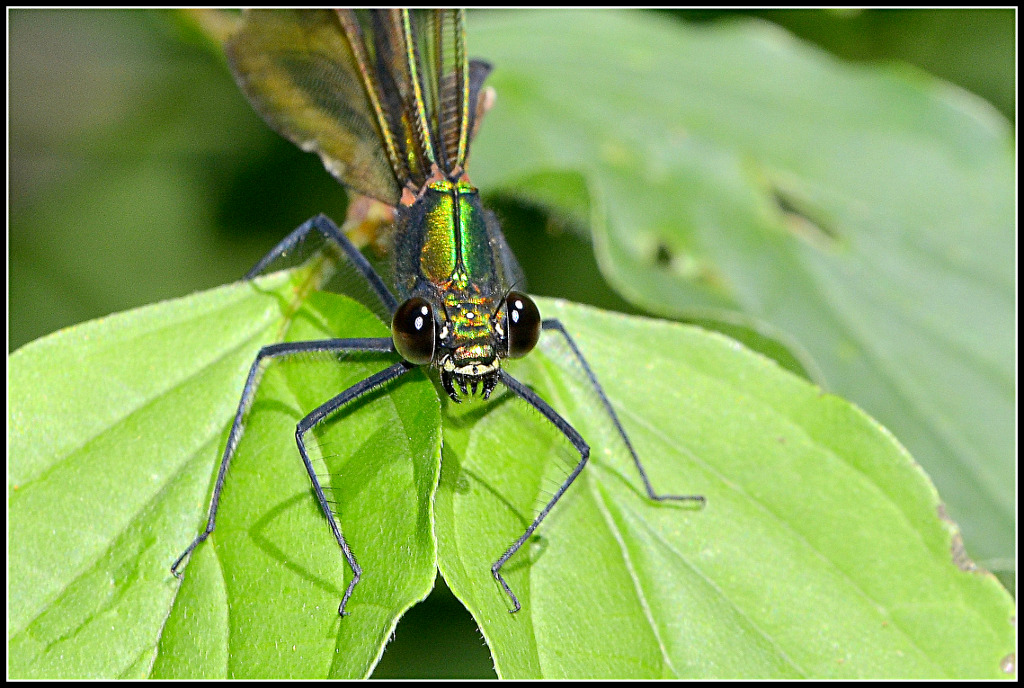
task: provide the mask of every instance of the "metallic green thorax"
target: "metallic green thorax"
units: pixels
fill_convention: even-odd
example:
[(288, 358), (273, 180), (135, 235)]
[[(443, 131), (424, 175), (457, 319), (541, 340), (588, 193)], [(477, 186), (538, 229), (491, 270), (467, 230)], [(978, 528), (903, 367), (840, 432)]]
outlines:
[(442, 179), (431, 181), (413, 205), (399, 209), (397, 240), (395, 250), (395, 275), (399, 277), (397, 287), (400, 298), (416, 295), (437, 295), (451, 293), (461, 296), (500, 297), (504, 287), (502, 257), (495, 252), (497, 246), (476, 189), (466, 180), (455, 182)]
[(477, 190), (464, 180), (454, 183), (444, 180), (430, 183), (421, 201), (425, 209), (424, 223), (425, 235), (420, 256), (420, 275), (434, 284), (449, 282), (457, 289), (467, 289), (471, 283), (494, 273), (495, 266), (488, 240), (485, 221)]

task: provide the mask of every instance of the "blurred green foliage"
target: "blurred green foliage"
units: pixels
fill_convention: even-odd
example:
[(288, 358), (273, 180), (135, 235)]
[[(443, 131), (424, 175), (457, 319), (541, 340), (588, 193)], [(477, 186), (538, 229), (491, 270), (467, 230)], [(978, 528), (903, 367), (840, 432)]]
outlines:
[[(314, 156), (305, 155), (267, 129), (239, 94), (216, 48), (183, 27), (173, 13), (161, 11), (79, 11), (15, 10), (9, 14), (10, 189), (9, 204), (9, 351), (62, 326), (238, 279), (285, 232), (317, 212), (343, 218), (346, 198)], [(1015, 115), (1015, 13), (1009, 10), (964, 10), (768, 11), (756, 13), (848, 60), (904, 60), (986, 98), (1012, 121)], [(512, 199), (497, 198), (493, 204), (528, 277), (530, 292), (636, 313), (600, 276), (589, 244), (560, 221)], [(488, 653), (469, 616), (444, 590), (408, 613), (374, 676), (490, 676)], [(680, 21), (729, 21), (735, 12), (673, 12)], [(439, 657), (438, 639), (454, 644)]]
[(735, 14), (758, 16), (784, 27), (799, 37), (823, 48), (844, 59), (855, 62), (902, 61), (916, 66), (938, 77), (954, 83), (986, 99), (1012, 121), (1015, 117), (1016, 78), (1013, 59), (1016, 36), (1015, 13), (1013, 9), (873, 10), (843, 9), (820, 11), (793, 9), (789, 10), (673, 12), (679, 19), (719, 21)]

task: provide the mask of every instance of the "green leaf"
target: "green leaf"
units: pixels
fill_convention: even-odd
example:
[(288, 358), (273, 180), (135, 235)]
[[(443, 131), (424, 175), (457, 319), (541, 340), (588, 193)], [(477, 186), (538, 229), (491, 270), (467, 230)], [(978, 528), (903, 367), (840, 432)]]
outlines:
[(26, 346), (11, 356), (9, 496), (9, 668), (16, 677), (286, 677), (365, 676), (373, 668), (401, 613), (431, 590), (436, 570), (430, 499), (439, 474), (439, 409), (433, 389), (419, 372), (387, 394), (372, 394), (317, 432), (310, 452), (329, 498), (336, 499), (346, 536), (365, 572), (348, 606), (351, 615), (342, 621), (336, 610), (351, 574), (315, 501), (295, 444), (295, 424), (311, 409), (394, 360), (379, 354), (352, 355), (342, 364), (310, 358), (268, 366), (224, 488), (216, 531), (190, 558), (180, 587), (168, 568), (204, 524), (213, 479), (248, 369), (261, 345), (285, 339), (388, 335), (378, 320), (345, 298), (318, 295), (293, 314), (292, 301), (303, 293), (297, 282), (276, 274), (254, 285), (238, 284), (72, 327)]
[(886, 432), (857, 410), (726, 339), (691, 327), (615, 315), (551, 300), (540, 300), (541, 311), (566, 323), (606, 387), (659, 490), (706, 494), (706, 510), (648, 503), (628, 458), (563, 342), (549, 332), (536, 353), (509, 367), (576, 425), (593, 448), (591, 463), (524, 549), (503, 570), (524, 605), (514, 617), (489, 568), (578, 461), (570, 445), (539, 415), (506, 393), (446, 413), (443, 468), (438, 468), (440, 415), (434, 388), (416, 371), (324, 424), (313, 445), (314, 464), (338, 505), (344, 530), (365, 571), (342, 621), (335, 611), (350, 574), (316, 505), (294, 447), (294, 424), (318, 404), (387, 364), (379, 354), (322, 360), (312, 357), (268, 366), (225, 486), (216, 533), (193, 553), (180, 585), (167, 568), (204, 522), (211, 486), (242, 383), (258, 346), (279, 339), (383, 335), (382, 325), (348, 299), (316, 293), (306, 303), (300, 271), (230, 286), (76, 326), (29, 345), (11, 356), (10, 565), (10, 668), (16, 677), (337, 677), (369, 674), (401, 614), (432, 588), (436, 559), (452, 589), (476, 616), (503, 676), (997, 676), (1014, 643), (1012, 600), (990, 575), (971, 567), (928, 479)]
[(1013, 561), (1015, 554), (1015, 180), (1011, 127), (989, 107), (969, 94), (902, 66), (849, 66), (795, 40), (771, 24), (743, 20), (698, 27), (639, 12), (490, 13), (471, 17), (469, 48), (497, 65), (491, 80), (499, 96), (474, 145), (473, 177), (483, 190), (511, 189), (590, 225), (601, 269), (620, 294), (649, 312), (675, 318), (698, 318), (709, 309), (734, 310), (774, 328), (809, 351), (828, 388), (853, 400), (890, 427), (931, 474), (975, 556)]
[(706, 495), (706, 509), (649, 502), (628, 454), (562, 341), (547, 332), (540, 350), (510, 368), (577, 427), (592, 447), (592, 460), (536, 533), (502, 571), (524, 607), (509, 615), (509, 601), (490, 574), (490, 567), (523, 530), (579, 459), (567, 441), (544, 419), (505, 392), (484, 408), (448, 408), (441, 482), (436, 501), (440, 568), (453, 591), (470, 608), (491, 648), (499, 675), (507, 678), (744, 677), (1000, 677), (1014, 650), (1013, 602), (990, 573), (976, 569), (962, 554), (959, 537), (923, 472), (886, 430), (849, 403), (818, 389), (732, 341), (692, 327), (607, 313), (558, 301), (541, 300), (541, 312), (564, 322), (605, 387), (659, 492)]

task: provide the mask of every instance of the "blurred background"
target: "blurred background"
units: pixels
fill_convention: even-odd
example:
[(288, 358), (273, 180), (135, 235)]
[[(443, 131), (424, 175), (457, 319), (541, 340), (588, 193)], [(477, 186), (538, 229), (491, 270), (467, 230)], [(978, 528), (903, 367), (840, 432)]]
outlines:
[[(235, 281), (284, 234), (318, 211), (342, 220), (347, 197), (314, 156), (304, 154), (269, 130), (251, 109), (233, 83), (220, 52), (184, 16), (170, 11), (82, 11), (17, 10), (9, 12), (9, 218), (8, 351), (59, 328), (100, 316)], [(709, 11), (664, 13), (681, 22), (726, 22), (753, 13), (848, 61), (905, 61), (983, 97), (1015, 123), (1015, 10), (867, 10), (819, 11), (789, 10), (751, 13)], [(504, 196), (485, 197), (501, 218), (509, 242), (522, 262), (531, 292), (637, 313), (602, 280), (585, 234), (570, 230), (538, 208)], [(435, 594), (404, 617), (374, 677), (493, 677), (488, 651), (473, 622), (440, 580)]]

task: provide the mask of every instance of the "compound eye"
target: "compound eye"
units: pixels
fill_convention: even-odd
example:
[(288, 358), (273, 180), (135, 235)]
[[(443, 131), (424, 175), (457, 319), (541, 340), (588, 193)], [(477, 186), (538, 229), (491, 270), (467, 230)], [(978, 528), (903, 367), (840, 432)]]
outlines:
[(512, 290), (506, 297), (507, 318), (506, 322), (508, 349), (507, 355), (511, 358), (518, 358), (526, 355), (534, 348), (539, 339), (541, 328), (541, 319), (539, 311), (534, 302), (527, 295)]
[(432, 361), (435, 345), (435, 323), (432, 307), (428, 301), (419, 297), (412, 297), (401, 304), (394, 314), (391, 327), (395, 348), (403, 358), (413, 364), (424, 365)]

